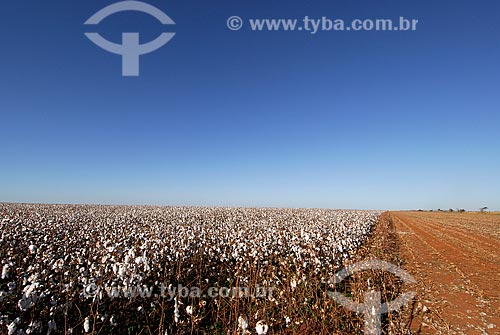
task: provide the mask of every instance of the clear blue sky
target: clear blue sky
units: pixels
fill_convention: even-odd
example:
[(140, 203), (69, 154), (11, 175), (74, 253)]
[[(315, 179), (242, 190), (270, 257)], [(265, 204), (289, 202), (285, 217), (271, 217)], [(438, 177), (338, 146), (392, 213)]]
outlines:
[[(15, 202), (320, 207), (400, 209), (411, 208), (500, 208), (500, 4), (499, 0), (326, 1), (244, 0), (194, 1), (188, 0), (148, 1), (164, 11), (178, 24), (170, 29), (178, 35), (159, 51), (141, 57), (141, 77), (121, 78), (121, 58), (94, 46), (83, 34), (90, 30), (82, 24), (96, 11), (115, 1), (77, 0), (20, 0), (3, 2), (0, 12), (0, 201)], [(313, 36), (305, 32), (252, 32), (247, 26), (236, 32), (226, 29), (226, 19), (233, 14), (248, 18), (296, 18), (325, 16), (335, 18), (416, 18), (420, 20), (417, 32), (321, 32)], [(119, 13), (107, 19), (95, 29), (108, 39), (119, 42), (123, 31), (139, 31), (143, 42), (156, 38), (164, 29), (155, 19), (140, 13)]]

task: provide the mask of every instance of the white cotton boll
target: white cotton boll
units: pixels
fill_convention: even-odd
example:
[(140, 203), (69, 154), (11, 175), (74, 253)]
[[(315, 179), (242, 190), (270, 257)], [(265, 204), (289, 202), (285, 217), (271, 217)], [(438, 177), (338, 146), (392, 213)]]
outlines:
[(262, 335), (267, 334), (269, 326), (264, 322), (266, 321), (261, 320), (259, 321), (258, 321), (255, 328), (258, 335)]
[(32, 274), (32, 275), (28, 277), (28, 281), (29, 283), (33, 283), (37, 281), (39, 276), (38, 277), (38, 273), (36, 273)]
[(193, 307), (191, 306), (187, 306), (186, 309), (186, 313), (190, 315), (194, 314), (193, 313)]
[(177, 324), (179, 322), (180, 314), (178, 306), (178, 301), (176, 296), (174, 299), (174, 320)]
[(28, 329), (26, 330), (26, 334), (32, 334), (39, 333), (39, 329), (42, 327), (42, 323), (39, 321), (33, 321), (28, 325)]
[(126, 268), (125, 266), (120, 264), (118, 272), (118, 276), (124, 278), (126, 275)]
[(52, 270), (58, 270), (63, 268), (64, 264), (64, 260), (61, 258), (57, 260), (53, 263)]
[(9, 271), (10, 267), (9, 264), (5, 264), (2, 269), (1, 278), (3, 280), (9, 278)]
[(84, 325), (83, 325), (85, 333), (89, 333), (90, 331), (90, 321), (88, 317), (86, 317), (84, 323)]
[(238, 328), (242, 330), (242, 334), (244, 334), (246, 331), (248, 327), (248, 321), (246, 317), (247, 316), (239, 316), (238, 319)]
[(297, 285), (297, 281), (295, 277), (293, 277), (290, 282), (290, 285), (293, 292), (296, 289)]
[(16, 325), (15, 321), (11, 323), (10, 323), (7, 328), (8, 328), (8, 335), (13, 335), (15, 332), (17, 328), (17, 323)]
[(36, 254), (37, 250), (37, 247), (33, 244), (32, 244), (28, 247), (30, 254)]
[(38, 282), (35, 282), (31, 284), (26, 286), (23, 290), (23, 293), (24, 297), (28, 297), (32, 295), (34, 290), (37, 288), (38, 288), (39, 284)]
[(115, 316), (113, 316), (115, 315), (111, 316), (110, 321), (111, 326), (113, 326), (113, 327), (118, 325), (118, 323)]

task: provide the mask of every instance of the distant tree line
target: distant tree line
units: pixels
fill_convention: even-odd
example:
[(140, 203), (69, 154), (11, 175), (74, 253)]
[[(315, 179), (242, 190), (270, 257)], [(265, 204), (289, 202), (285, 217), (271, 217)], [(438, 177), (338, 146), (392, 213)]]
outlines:
[[(462, 213), (466, 212), (466, 210), (462, 208), (458, 209), (453, 209), (451, 208), (447, 210), (444, 210), (440, 208), (436, 209), (438, 210), (434, 210), (432, 209), (428, 211), (431, 212), (435, 212), (433, 211), (442, 212), (448, 212), (452, 213), (455, 212)], [(479, 210), (479, 212), (483, 213), (487, 211), (488, 209), (488, 207), (484, 206), (486, 207), (481, 207)], [(424, 212), (426, 210), (419, 209), (418, 211), (420, 212)]]

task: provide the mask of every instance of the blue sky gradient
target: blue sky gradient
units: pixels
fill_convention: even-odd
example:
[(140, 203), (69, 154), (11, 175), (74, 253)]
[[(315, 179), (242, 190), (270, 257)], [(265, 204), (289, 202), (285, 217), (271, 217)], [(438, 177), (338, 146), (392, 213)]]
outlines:
[[(477, 209), (482, 206), (500, 209), (500, 21), (498, 0), (418, 1), (305, 1), (263, 0), (241, 1), (149, 1), (176, 21), (174, 39), (158, 51), (141, 57), (141, 77), (135, 78), (121, 77), (121, 58), (96, 47), (83, 34), (93, 29), (82, 25), (92, 14), (114, 1), (20, 0), (4, 2), (0, 15), (0, 120), (0, 201), (15, 202), (307, 207), (386, 209), (449, 208)], [(420, 21), (417, 32), (318, 32), (315, 36), (305, 32), (253, 32), (247, 26), (236, 32), (226, 28), (227, 17), (234, 15), (248, 18), (344, 18), (416, 18)], [(119, 13), (107, 19), (94, 29), (110, 40), (120, 42), (122, 31), (140, 31), (142, 43), (154, 39), (166, 29), (154, 19), (142, 13)]]

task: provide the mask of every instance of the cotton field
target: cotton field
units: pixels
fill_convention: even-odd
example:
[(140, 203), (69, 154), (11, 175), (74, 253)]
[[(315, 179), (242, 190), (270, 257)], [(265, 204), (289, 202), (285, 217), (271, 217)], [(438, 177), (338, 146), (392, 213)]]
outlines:
[[(325, 296), (328, 280), (354, 255), (371, 235), (381, 213), (374, 211), (354, 211), (311, 209), (233, 208), (170, 207), (65, 206), (0, 204), (0, 333), (15, 334), (234, 334), (304, 334), (304, 327), (312, 322), (321, 325), (325, 331), (338, 327), (340, 321), (331, 320), (339, 306)], [(151, 289), (146, 295), (110, 295), (110, 292), (127, 292), (136, 287)], [(230, 290), (236, 287), (245, 288), (245, 294), (223, 294), (223, 288)], [(255, 294), (263, 288), (267, 289), (266, 294)], [(211, 290), (219, 294), (206, 295)]]

